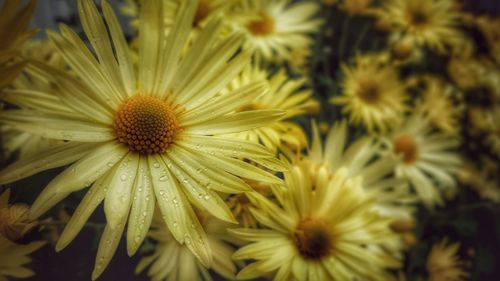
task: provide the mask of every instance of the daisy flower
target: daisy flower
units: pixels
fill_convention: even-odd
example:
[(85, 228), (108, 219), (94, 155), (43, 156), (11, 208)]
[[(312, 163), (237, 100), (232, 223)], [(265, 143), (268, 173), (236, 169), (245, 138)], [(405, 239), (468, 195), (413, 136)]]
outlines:
[(460, 116), (460, 107), (454, 104), (452, 95), (454, 94), (454, 89), (452, 85), (447, 84), (441, 79), (429, 76), (423, 77), (424, 89), (420, 102), (417, 106), (417, 110), (427, 117), (432, 125), (447, 134), (457, 134), (460, 128), (458, 119)]
[(291, 52), (297, 49), (304, 50), (309, 48), (312, 44), (312, 38), (308, 35), (317, 31), (323, 21), (313, 18), (320, 8), (320, 4), (310, 1), (299, 3), (293, 3), (289, 0), (243, 0), (228, 12), (229, 19), (234, 25), (235, 29), (246, 35), (245, 47), (253, 51), (258, 57), (262, 57), (268, 61), (289, 61)]
[(406, 108), (405, 102), (406, 98), (405, 87), (404, 83), (399, 79), (397, 70), (393, 65), (379, 61), (377, 57), (369, 55), (358, 57), (354, 66), (344, 65), (342, 67), (343, 78), (342, 85), (342, 95), (331, 98), (331, 102), (336, 105), (342, 106), (342, 112), (349, 114), (349, 118), (350, 122), (356, 125), (363, 125), (370, 133), (378, 130), (382, 132), (397, 124)]
[(457, 9), (456, 4), (454, 0), (387, 0), (375, 13), (379, 19), (381, 21), (390, 23), (392, 30), (396, 32), (397, 37), (405, 37), (413, 41), (416, 45), (429, 48), (435, 51), (442, 53), (446, 52), (447, 47), (459, 45), (463, 40), (464, 36), (460, 31), (458, 26), (460, 21), (461, 14)]
[(11, 62), (18, 54), (17, 48), (26, 40), (34, 34), (34, 31), (28, 31), (28, 28), (30, 20), (36, 5), (36, 0), (31, 0), (24, 5), (21, 0), (8, 0), (3, 2), (3, 4), (0, 10), (0, 88), (2, 88), (9, 84), (22, 70), (24, 66), (24, 62)]
[(433, 131), (428, 119), (415, 112), (406, 121), (401, 127), (382, 139), (386, 146), (386, 153), (399, 161), (395, 169), (397, 176), (408, 180), (411, 184), (419, 197), (426, 206), (430, 208), (437, 204), (442, 206), (443, 202), (439, 190), (454, 192), (456, 187), (456, 181), (454, 177), (462, 163), (459, 155), (453, 151), (459, 144), (458, 139), (447, 134)]
[[(245, 228), (258, 228), (258, 223), (254, 217), (251, 213), (251, 209), (253, 205), (247, 193), (240, 193), (238, 194), (230, 195), (226, 200), (226, 201), (237, 220), (238, 220), (239, 224)], [(271, 187), (267, 184), (260, 182), (247, 180), (246, 182), (253, 188), (254, 192), (258, 192), (263, 196), (267, 198), (272, 197)]]
[(28, 222), (24, 219), (27, 217), (27, 211), (24, 205), (16, 204), (9, 206), (8, 202), (10, 195), (10, 190), (6, 190), (0, 196), (0, 281), (8, 281), (7, 277), (22, 278), (26, 278), (34, 275), (34, 272), (24, 266), (32, 260), (27, 255), (41, 248), (46, 243), (42, 241), (31, 242), (23, 245), (18, 245), (8, 238), (15, 238), (12, 240), (16, 240), (30, 229), (33, 227), (33, 222)]
[(385, 269), (400, 267), (399, 261), (383, 250), (383, 241), (395, 234), (389, 230), (388, 221), (372, 211), (372, 199), (364, 193), (359, 179), (350, 179), (343, 169), (332, 175), (323, 168), (314, 182), (310, 178), (308, 166), (297, 165), (284, 175), (286, 188), (274, 188), (275, 193), (282, 208), (263, 198), (257, 196), (256, 205), (252, 212), (256, 218), (265, 228), (259, 229), (229, 229), (238, 238), (251, 243), (239, 249), (233, 257), (239, 260), (250, 259), (256, 261), (243, 268), (237, 275), (237, 279), (253, 279), (268, 273), (275, 273), (273, 280), (395, 280)]
[(269, 149), (276, 151), (279, 145), (284, 142), (293, 147), (301, 150), (302, 140), (296, 137), (301, 135), (296, 133), (293, 123), (286, 121), (294, 117), (302, 115), (310, 108), (314, 107), (317, 103), (312, 97), (312, 90), (306, 86), (306, 78), (290, 79), (283, 68), (273, 75), (257, 64), (253, 64), (246, 67), (237, 78), (233, 79), (227, 89), (229, 93), (234, 92), (234, 90), (250, 84), (254, 81), (269, 79), (270, 89), (267, 93), (249, 101), (236, 111), (242, 112), (259, 109), (279, 109), (286, 112), (282, 119), (272, 124), (252, 130), (238, 133), (233, 136), (238, 138), (264, 144)]
[(312, 123), (312, 143), (307, 158), (301, 161), (310, 161), (312, 178), (319, 173), (321, 167), (326, 168), (330, 172), (335, 173), (341, 169), (346, 169), (350, 178), (361, 177), (362, 181), (362, 186), (367, 193), (375, 199), (374, 209), (382, 216), (395, 219), (412, 219), (413, 208), (412, 204), (415, 200), (411, 194), (404, 180), (397, 179), (393, 174), (396, 163), (393, 159), (387, 156), (379, 157), (380, 147), (380, 143), (376, 142), (374, 138), (370, 137), (362, 137), (347, 145), (349, 139), (348, 127), (345, 121), (341, 121), (334, 124), (327, 135), (324, 146), (316, 123)]
[(16, 241), (20, 240), (23, 236), (34, 228), (38, 223), (29, 219), (29, 206), (25, 204), (16, 203), (16, 204), (9, 205), (8, 202), (10, 194), (10, 190), (6, 190), (0, 197), (0, 235), (12, 241)]
[(467, 280), (468, 274), (463, 267), (464, 263), (460, 259), (457, 254), (460, 247), (460, 243), (449, 244), (447, 239), (443, 239), (442, 241), (433, 245), (431, 250), (427, 258), (427, 262), (426, 266), (429, 277), (429, 281), (462, 281)]
[[(148, 236), (157, 242), (153, 255), (142, 258), (136, 268), (136, 273), (140, 273), (150, 265), (147, 275), (153, 280), (169, 280), (173, 281), (180, 280), (205, 280), (209, 281), (213, 280), (209, 271), (186, 246), (179, 243), (169, 232), (162, 219), (155, 218), (151, 229)], [(234, 252), (234, 247), (227, 243), (228, 235), (226, 230), (230, 225), (212, 217), (205, 216), (197, 212), (200, 222), (207, 233), (208, 245), (214, 254), (214, 260), (211, 268), (214, 272), (228, 280), (233, 280), (236, 273), (236, 267), (231, 257)]]
[[(242, 160), (247, 159), (273, 170), (281, 170), (283, 166), (270, 152), (260, 145), (232, 138), (215, 136), (250, 130), (273, 122), (283, 117), (283, 112), (276, 110), (257, 110), (237, 113), (233, 111), (266, 92), (267, 82), (255, 82), (239, 89), (227, 96), (219, 94), (248, 62), (251, 55), (238, 51), (242, 41), (239, 35), (230, 36), (221, 41), (216, 37), (222, 23), (218, 20), (209, 23), (187, 53), (181, 53), (188, 38), (196, 8), (196, 1), (183, 2), (171, 31), (166, 36), (162, 16), (162, 1), (154, 0), (145, 1), (140, 14), (139, 58), (137, 75), (132, 65), (126, 42), (116, 16), (107, 2), (102, 2), (104, 21), (92, 0), (79, 0), (78, 7), (83, 27), (97, 57), (70, 28), (62, 25), (60, 33), (48, 32), (50, 38), (79, 79), (45, 64), (32, 62), (28, 70), (34, 78), (51, 81), (55, 86), (51, 94), (18, 90), (19, 98), (10, 101), (22, 109), (4, 111), (0, 114), (2, 122), (15, 128), (53, 139), (70, 141), (14, 163), (0, 172), (0, 184), (9, 183), (47, 169), (67, 165), (71, 165), (47, 185), (32, 206), (31, 217), (37, 218), (74, 191), (90, 187), (59, 239), (56, 249), (60, 250), (73, 240), (97, 206), (103, 201), (107, 223), (100, 241), (96, 262), (92, 278), (96, 279), (108, 264), (114, 253), (127, 223), (127, 250), (130, 255), (134, 254), (142, 242), (149, 228), (155, 206), (159, 207), (163, 218), (174, 238), (193, 252), (205, 266), (211, 265), (212, 257), (206, 236), (192, 209), (191, 203), (225, 221), (236, 222), (231, 212), (217, 192), (235, 193), (252, 190), (240, 177), (275, 183), (282, 182), (276, 176)], [(40, 95), (38, 99), (26, 98), (31, 94)]]

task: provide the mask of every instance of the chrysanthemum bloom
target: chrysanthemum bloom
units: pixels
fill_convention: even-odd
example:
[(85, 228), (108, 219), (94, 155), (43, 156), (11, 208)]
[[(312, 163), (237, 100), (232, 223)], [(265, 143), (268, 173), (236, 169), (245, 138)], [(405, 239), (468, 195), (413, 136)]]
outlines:
[(411, 219), (413, 211), (413, 204), (415, 200), (404, 180), (398, 179), (393, 174), (396, 163), (393, 159), (387, 156), (382, 157), (378, 155), (380, 151), (380, 144), (370, 137), (362, 137), (356, 140), (352, 143), (348, 144), (349, 135), (347, 125), (345, 121), (341, 121), (334, 124), (327, 136), (324, 147), (317, 126), (314, 122), (311, 147), (307, 158), (301, 161), (309, 161), (310, 169), (314, 179), (319, 172), (321, 167), (325, 168), (330, 172), (335, 173), (341, 169), (345, 168), (350, 178), (361, 177), (362, 181), (362, 186), (367, 193), (375, 199), (374, 207), (380, 215), (394, 219)]
[(16, 241), (20, 239), (37, 225), (37, 222), (29, 219), (29, 206), (25, 204), (21, 204), (17, 203), (10, 205), (8, 203), (10, 194), (10, 190), (5, 190), (0, 197), (0, 235), (12, 241)]
[(409, 181), (424, 204), (428, 207), (432, 207), (437, 204), (442, 205), (443, 203), (440, 191), (454, 192), (456, 188), (456, 181), (454, 176), (458, 171), (461, 161), (460, 156), (453, 150), (460, 144), (457, 138), (448, 134), (433, 131), (429, 123), (428, 119), (417, 113), (410, 116), (403, 125), (388, 136), (384, 137), (383, 141), (386, 145), (386, 152), (396, 159), (399, 159), (399, 163), (396, 167), (396, 175)]
[(488, 158), (483, 158), (480, 167), (475, 163), (466, 163), (461, 169), (458, 175), (458, 180), (463, 184), (477, 192), (480, 197), (484, 199), (494, 201), (492, 202), (500, 203), (500, 186), (498, 182), (498, 172), (499, 167), (497, 162), (492, 163), (489, 161), (484, 161)]
[(460, 117), (461, 109), (453, 99), (454, 90), (453, 86), (438, 78), (429, 76), (423, 77), (424, 87), (421, 100), (417, 106), (417, 110), (427, 117), (433, 126), (443, 132), (449, 134), (457, 134), (460, 128), (458, 118)]
[(19, 46), (26, 40), (33, 35), (34, 31), (27, 31), (30, 21), (30, 20), (36, 5), (36, 0), (31, 0), (24, 6), (22, 0), (5, 0), (0, 11), (0, 88), (2, 88), (9, 84), (22, 70), (25, 64), (25, 63), (21, 61), (13, 62), (12, 60), (18, 53)]
[[(136, 269), (136, 273), (142, 272), (145, 268), (149, 266), (148, 275), (152, 280), (163, 281), (178, 281), (205, 280), (209, 281), (213, 280), (209, 271), (186, 246), (181, 244), (171, 236), (163, 220), (155, 217), (150, 231), (148, 236), (157, 242), (153, 255), (142, 258)], [(214, 260), (211, 268), (214, 272), (228, 280), (233, 280), (236, 273), (236, 267), (231, 257), (235, 250), (234, 247), (229, 244), (227, 240), (231, 240), (226, 230), (230, 225), (214, 218), (197, 212), (200, 222), (207, 234), (208, 241), (208, 245), (213, 253)]]
[(282, 208), (264, 199), (255, 200), (258, 207), (252, 210), (256, 218), (265, 228), (259, 229), (230, 229), (235, 236), (251, 243), (241, 248), (234, 254), (234, 258), (256, 260), (238, 273), (237, 279), (251, 279), (270, 273), (275, 273), (274, 280), (391, 280), (395, 279), (385, 269), (400, 267), (399, 261), (383, 250), (382, 242), (390, 237), (397, 239), (388, 226), (389, 220), (380, 217), (372, 211), (373, 201), (363, 190), (360, 184), (360, 179), (350, 179), (347, 175), (347, 171), (343, 169), (332, 175), (323, 168), (313, 183), (307, 166), (294, 166), (290, 172), (285, 173), (285, 188), (275, 188), (274, 190)]
[(375, 13), (380, 21), (390, 23), (391, 30), (396, 32), (397, 37), (406, 37), (415, 42), (418, 46), (427, 47), (437, 52), (443, 53), (447, 51), (447, 47), (454, 47), (458, 45), (463, 41), (464, 37), (459, 28), (460, 19), (461, 15), (457, 8), (454, 0), (387, 0)]
[(285, 69), (281, 69), (273, 75), (257, 64), (252, 64), (245, 68), (238, 77), (232, 80), (227, 90), (229, 96), (236, 89), (246, 86), (256, 81), (269, 79), (270, 89), (267, 93), (249, 101), (236, 111), (244, 112), (249, 110), (264, 109), (278, 109), (286, 112), (282, 119), (269, 125), (251, 130), (238, 133), (234, 135), (235, 137), (257, 143), (261, 143), (273, 151), (276, 151), (280, 143), (284, 142), (300, 150), (301, 149), (302, 141), (293, 130), (295, 129), (294, 123), (287, 120), (297, 116), (302, 115), (310, 108), (315, 106), (316, 102), (312, 97), (312, 90), (307, 86), (305, 78), (291, 79), (287, 76)]
[(408, 108), (405, 104), (406, 97), (405, 86), (398, 76), (398, 71), (392, 64), (381, 62), (374, 56), (369, 55), (358, 57), (354, 66), (344, 65), (342, 67), (343, 76), (342, 89), (342, 95), (331, 98), (331, 102), (336, 105), (342, 106), (342, 112), (349, 114), (349, 118), (350, 122), (356, 125), (362, 125), (370, 132), (380, 131), (382, 132), (386, 131), (399, 122), (403, 112)]
[(8, 183), (50, 168), (71, 164), (44, 189), (32, 206), (31, 217), (36, 218), (73, 192), (91, 186), (89, 190), (62, 234), (56, 249), (61, 250), (75, 237), (95, 208), (103, 201), (107, 222), (99, 247), (93, 278), (97, 278), (108, 264), (115, 251), (125, 226), (128, 220), (127, 245), (129, 254), (135, 253), (147, 233), (156, 204), (175, 239), (184, 244), (206, 265), (210, 265), (212, 258), (205, 234), (189, 204), (193, 204), (223, 220), (235, 222), (231, 212), (217, 192), (235, 193), (252, 190), (240, 177), (275, 183), (282, 182), (276, 176), (245, 162), (243, 158), (275, 170), (283, 167), (273, 154), (260, 145), (217, 135), (236, 133), (269, 124), (281, 118), (283, 113), (277, 110), (259, 110), (234, 113), (235, 110), (264, 93), (267, 87), (265, 82), (255, 82), (224, 97), (219, 93), (242, 69), (249, 61), (249, 55), (238, 51), (242, 38), (236, 34), (216, 43), (221, 23), (217, 20), (209, 23), (192, 44), (190, 51), (180, 55), (188, 38), (196, 8), (196, 1), (184, 2), (173, 27), (166, 36), (162, 16), (162, 1), (149, 0), (142, 6), (140, 22), (138, 74), (132, 66), (125, 39), (115, 15), (105, 0), (102, 5), (105, 23), (91, 0), (79, 0), (78, 4), (82, 24), (97, 57), (92, 53), (72, 30), (62, 24), (60, 34), (49, 32), (49, 36), (67, 62), (78, 75), (79, 79), (44, 64), (33, 62), (29, 72), (36, 78), (52, 81), (56, 87), (51, 98), (25, 99), (32, 91), (18, 91), (20, 99), (10, 100), (22, 109), (1, 112), (1, 120), (8, 125), (49, 138), (71, 141), (16, 162), (0, 172), (0, 183)]
[(449, 244), (446, 238), (440, 242), (433, 245), (428, 257), (426, 266), (429, 277), (429, 281), (462, 281), (467, 280), (468, 274), (463, 267), (464, 263), (460, 259), (457, 254), (460, 247), (460, 243)]
[(290, 0), (244, 0), (238, 4), (228, 13), (229, 19), (233, 23), (235, 28), (246, 35), (245, 47), (253, 51), (258, 57), (262, 57), (267, 61), (277, 61), (281, 62), (290, 60), (290, 51), (297, 49), (308, 49), (312, 44), (312, 38), (308, 35), (317, 31), (323, 21), (313, 17), (320, 9), (319, 4), (311, 1), (292, 4)]
[(0, 281), (8, 281), (7, 277), (22, 278), (27, 278), (36, 274), (33, 271), (23, 266), (32, 261), (27, 255), (37, 250), (47, 243), (44, 241), (38, 241), (23, 245), (20, 245), (10, 241), (1, 235), (0, 236)]

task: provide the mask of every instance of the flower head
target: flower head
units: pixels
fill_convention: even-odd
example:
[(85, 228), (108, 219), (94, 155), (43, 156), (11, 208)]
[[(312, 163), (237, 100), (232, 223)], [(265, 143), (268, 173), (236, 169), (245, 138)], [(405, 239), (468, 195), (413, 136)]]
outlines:
[(458, 171), (461, 161), (460, 156), (453, 150), (458, 146), (459, 142), (457, 138), (448, 134), (433, 131), (428, 119), (417, 113), (413, 113), (400, 128), (395, 130), (383, 140), (387, 148), (386, 153), (399, 160), (399, 164), (396, 167), (396, 175), (409, 181), (424, 204), (428, 207), (432, 207), (436, 204), (443, 205), (440, 190), (454, 192), (456, 187), (456, 181), (454, 176)]
[(261, 0), (244, 0), (239, 3), (230, 11), (229, 15), (237, 30), (245, 34), (245, 47), (251, 50), (261, 57), (268, 61), (288, 61), (292, 50), (300, 49), (304, 50), (310, 47), (313, 39), (309, 37), (309, 33), (316, 32), (318, 28), (321, 24), (321, 20), (313, 18), (314, 14), (318, 12), (320, 6), (315, 2), (293, 3), (288, 0), (273, 0), (269, 1)]
[(311, 181), (308, 167), (304, 165), (296, 165), (285, 176), (285, 188), (273, 188), (281, 207), (259, 196), (254, 197), (256, 207), (252, 211), (257, 220), (265, 227), (261, 229), (238, 229), (230, 230), (236, 237), (251, 242), (238, 250), (233, 257), (237, 259), (251, 259), (255, 261), (244, 268), (237, 277), (241, 279), (252, 279), (267, 273), (275, 273), (275, 280), (345, 280), (358, 279), (393, 280), (392, 276), (384, 269), (399, 267), (399, 261), (384, 251), (384, 240), (393, 235), (388, 226), (388, 220), (382, 218), (372, 211), (372, 199), (363, 192), (359, 179), (349, 179), (345, 170), (340, 170), (332, 176), (323, 169), (315, 181)]
[(186, 49), (197, 5), (196, 0), (181, 3), (173, 25), (167, 35), (164, 31), (162, 0), (146, 0), (141, 7), (139, 30), (139, 58), (137, 70), (133, 67), (127, 45), (116, 16), (107, 2), (102, 2), (104, 21), (92, 0), (79, 0), (78, 5), (83, 28), (91, 43), (95, 56), (71, 29), (62, 24), (60, 33), (48, 32), (59, 53), (74, 72), (76, 77), (40, 62), (32, 62), (28, 71), (34, 78), (51, 81), (55, 87), (51, 93), (43, 93), (40, 97), (44, 102), (42, 107), (34, 100), (25, 98), (33, 89), (17, 90), (19, 98), (9, 101), (21, 108), (0, 113), (2, 122), (15, 128), (53, 139), (69, 141), (16, 162), (0, 172), (0, 183), (8, 183), (54, 167), (70, 165), (44, 189), (32, 206), (31, 215), (35, 219), (73, 192), (91, 186), (64, 230), (56, 246), (58, 251), (70, 243), (99, 204), (103, 201), (107, 223), (99, 245), (93, 279), (101, 274), (113, 256), (127, 224), (127, 248), (130, 255), (135, 253), (145, 237), (151, 222), (155, 206), (159, 207), (162, 217), (175, 239), (194, 253), (204, 265), (211, 265), (212, 257), (206, 235), (192, 209), (192, 204), (225, 221), (234, 222), (234, 216), (217, 192), (234, 193), (252, 190), (241, 178), (257, 179), (265, 182), (280, 183), (276, 176), (244, 161), (251, 160), (269, 169), (278, 170), (284, 168), (273, 154), (260, 145), (221, 135), (241, 132), (263, 126), (282, 118), (283, 114), (280, 110), (259, 110), (236, 113), (235, 110), (267, 91), (266, 81), (256, 81), (236, 90), (230, 95), (219, 94), (248, 62), (250, 55), (244, 52), (238, 52), (242, 42), (241, 36), (235, 34), (220, 41), (216, 33), (221, 29), (221, 21), (217, 18), (207, 24), (195, 41), (189, 43), (190, 49)]
[(444, 239), (438, 243), (434, 244), (427, 258), (427, 271), (429, 275), (429, 281), (460, 281), (465, 280), (469, 275), (463, 267), (463, 262), (456, 256), (461, 244), (457, 243), (449, 244), (447, 239)]
[(342, 112), (348, 113), (350, 122), (357, 125), (364, 125), (369, 132), (380, 131), (385, 131), (400, 120), (401, 115), (406, 109), (405, 101), (406, 99), (405, 86), (398, 76), (397, 70), (393, 65), (381, 62), (375, 56), (368, 56), (364, 57), (357, 57), (355, 66), (343, 65), (342, 70), (343, 74), (342, 91), (342, 95), (331, 98), (331, 102), (342, 107)]
[(376, 13), (380, 21), (389, 22), (392, 30), (396, 32), (398, 36), (408, 38), (420, 46), (424, 46), (441, 53), (446, 52), (448, 47), (456, 47), (462, 42), (464, 37), (458, 28), (461, 15), (457, 8), (454, 0), (387, 0)]

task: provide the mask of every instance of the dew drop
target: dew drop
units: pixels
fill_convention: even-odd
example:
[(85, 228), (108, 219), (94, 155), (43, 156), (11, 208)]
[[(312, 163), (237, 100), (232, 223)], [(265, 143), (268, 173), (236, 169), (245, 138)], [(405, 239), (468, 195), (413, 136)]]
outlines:
[(166, 175), (162, 175), (161, 177), (160, 175), (159, 181), (164, 182), (168, 180), (168, 177)]
[(122, 174), (120, 177), (121, 182), (122, 181), (126, 181), (127, 179), (127, 175), (126, 174)]
[(161, 165), (157, 162), (154, 162), (153, 165), (154, 168), (159, 168), (160, 166)]

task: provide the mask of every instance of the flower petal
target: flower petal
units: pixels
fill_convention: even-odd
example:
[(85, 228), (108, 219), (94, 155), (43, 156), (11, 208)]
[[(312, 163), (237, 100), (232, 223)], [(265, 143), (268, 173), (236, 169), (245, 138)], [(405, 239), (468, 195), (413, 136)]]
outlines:
[(118, 143), (112, 142), (103, 144), (69, 167), (51, 181), (34, 202), (30, 211), (30, 218), (37, 218), (72, 192), (76, 191), (90, 185), (93, 182), (99, 178), (114, 166), (128, 151), (125, 147)]
[(95, 145), (89, 144), (73, 142), (69, 142), (54, 146), (33, 155), (28, 156), (17, 161), (10, 165), (0, 172), (0, 183), (10, 183), (37, 173), (46, 170), (66, 165), (75, 161), (81, 158), (85, 155), (89, 153), (90, 149)]
[(151, 224), (155, 208), (154, 192), (148, 164), (146, 157), (140, 157), (138, 170), (136, 178), (136, 182), (134, 185), (134, 193), (127, 231), (127, 251), (129, 256), (134, 255), (145, 238)]

